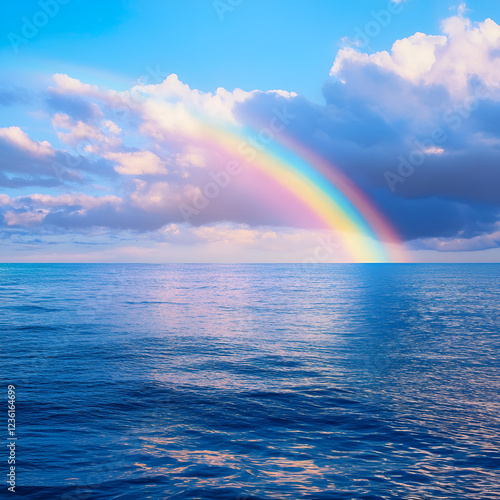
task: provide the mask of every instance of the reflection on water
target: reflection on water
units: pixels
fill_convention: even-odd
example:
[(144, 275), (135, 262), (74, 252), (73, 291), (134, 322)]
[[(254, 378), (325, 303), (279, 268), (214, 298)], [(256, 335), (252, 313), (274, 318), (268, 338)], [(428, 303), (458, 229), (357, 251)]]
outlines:
[(499, 265), (325, 265), (321, 266), (229, 265), (146, 266), (140, 265), (1, 265), (0, 270), (1, 325), (4, 366), (11, 381), (19, 387), (19, 481), (23, 498), (40, 498), (143, 499), (208, 499), (449, 498), (494, 499), (500, 490), (499, 415)]

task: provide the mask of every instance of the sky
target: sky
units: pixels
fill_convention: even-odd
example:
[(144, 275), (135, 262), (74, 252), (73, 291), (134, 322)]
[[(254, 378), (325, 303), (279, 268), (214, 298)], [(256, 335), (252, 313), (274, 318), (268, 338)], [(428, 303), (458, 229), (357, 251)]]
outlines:
[(329, 0), (195, 0), (137, 1), (29, 0), (1, 3), (0, 24), (0, 262), (500, 262), (500, 2), (493, 0), (458, 2), (447, 0)]

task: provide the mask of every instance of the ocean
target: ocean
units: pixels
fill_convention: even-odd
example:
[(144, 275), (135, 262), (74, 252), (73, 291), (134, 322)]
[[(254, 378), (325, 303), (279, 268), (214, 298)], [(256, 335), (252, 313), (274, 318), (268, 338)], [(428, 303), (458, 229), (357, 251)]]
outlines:
[[(0, 497), (53, 500), (232, 499), (245, 500), (312, 499), (500, 499), (500, 265), (369, 264), (365, 265), (277, 265), (1, 264), (0, 269), (0, 312), (2, 384), (5, 405), (3, 431), (6, 442), (8, 385), (15, 387), (15, 495), (8, 491), (8, 480), (3, 480)], [(2, 468), (7, 479), (9, 447), (4, 447)]]

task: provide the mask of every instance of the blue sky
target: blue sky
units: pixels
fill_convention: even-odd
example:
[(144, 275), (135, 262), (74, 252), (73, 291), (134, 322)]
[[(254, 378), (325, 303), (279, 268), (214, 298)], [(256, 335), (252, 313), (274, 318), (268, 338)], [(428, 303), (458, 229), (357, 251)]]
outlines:
[[(251, 193), (250, 182), (219, 200), (193, 225), (175, 216), (171, 205), (206, 184), (215, 153), (184, 141), (149, 108), (161, 98), (165, 113), (178, 113), (180, 108), (244, 126), (256, 119), (265, 121), (277, 106), (288, 106), (299, 119), (290, 126), (289, 134), (337, 166), (366, 193), (394, 225), (414, 261), (498, 261), (499, 201), (495, 193), (497, 154), (498, 61), (500, 42), (495, 26), (500, 22), (500, 5), (493, 1), (456, 2), (423, 0), (383, 1), (267, 1), (263, 0), (119, 1), (96, 2), (44, 0), (3, 4), (0, 19), (0, 130), (2, 153), (0, 191), (3, 195), (3, 243), (0, 254), (5, 260), (264, 261), (300, 261), (309, 254), (320, 228), (294, 223), (278, 213), (266, 217), (259, 208), (259, 196)], [(440, 128), (446, 140), (422, 147), (424, 161), (407, 177), (399, 175), (400, 162), (415, 158), (415, 141), (426, 144)], [(48, 162), (69, 155), (78, 159), (66, 173), (55, 172)], [(131, 88), (140, 84), (144, 101), (131, 101)], [(458, 112), (467, 99), (476, 99), (470, 112)], [(162, 206), (151, 205), (158, 189), (162, 189)], [(228, 92), (222, 99), (215, 94), (220, 86)], [(151, 128), (166, 126), (160, 138)], [(262, 236), (273, 232), (273, 246)], [(148, 167), (137, 167), (137, 162), (150, 162)], [(121, 92), (119, 103), (110, 95)]]
[[(344, 37), (355, 38), (356, 27), (363, 31), (367, 23), (373, 20), (372, 14), (386, 9), (389, 2), (385, 0), (359, 0), (355, 2), (319, 0), (309, 3), (302, 0), (246, 0), (218, 3), (210, 0), (172, 1), (123, 1), (111, 0), (106, 2), (69, 0), (28, 44), (22, 44), (15, 54), (9, 39), (4, 35), (0, 42), (3, 65), (13, 69), (36, 71), (52, 74), (67, 66), (78, 79), (92, 77), (97, 83), (124, 85), (147, 73), (146, 67), (159, 68), (167, 74), (175, 73), (192, 87), (208, 92), (221, 86), (228, 89), (239, 87), (246, 90), (275, 88), (292, 90), (314, 100), (322, 100), (321, 86)], [(419, 31), (430, 34), (439, 34), (439, 23), (458, 6), (458, 2), (422, 0), (409, 0), (401, 3), (401, 12), (394, 16), (389, 25), (370, 41), (370, 50), (388, 50), (394, 41)], [(40, 9), (37, 1), (28, 0), (3, 6), (0, 31), (5, 34), (11, 32), (20, 34), (24, 15), (29, 19)], [(467, 3), (472, 20), (482, 20), (489, 16), (498, 21), (500, 6), (492, 1), (476, 0)]]

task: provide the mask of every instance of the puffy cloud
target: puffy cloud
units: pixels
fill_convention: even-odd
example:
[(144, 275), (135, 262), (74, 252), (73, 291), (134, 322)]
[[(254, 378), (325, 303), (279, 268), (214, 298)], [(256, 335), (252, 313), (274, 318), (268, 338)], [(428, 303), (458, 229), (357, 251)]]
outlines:
[(128, 175), (150, 175), (167, 174), (167, 169), (165, 163), (156, 155), (149, 151), (137, 151), (135, 152), (125, 152), (105, 153), (104, 157), (114, 161), (119, 164), (114, 168), (119, 174)]
[(11, 126), (13, 127), (0, 128), (0, 138), (19, 149), (27, 152), (34, 156), (39, 157), (54, 156), (54, 150), (48, 141), (37, 142), (30, 139), (28, 135), (16, 126)]
[(90, 159), (84, 156), (80, 155), (78, 151), (71, 153), (65, 150), (55, 148), (47, 141), (34, 141), (23, 131), (18, 127), (0, 128), (0, 185), (12, 189), (29, 186), (42, 186), (48, 188), (57, 186), (90, 183), (94, 176), (111, 177), (116, 174), (112, 168), (105, 159), (101, 158)]
[(58, 138), (64, 143), (72, 147), (81, 153), (102, 153), (111, 149), (116, 149), (122, 147), (122, 139), (116, 136), (121, 130), (112, 120), (103, 120), (101, 126), (96, 126), (80, 121), (75, 122), (66, 114), (56, 113), (52, 119), (52, 125), (57, 129), (62, 129), (69, 130), (69, 132), (57, 132)]
[(115, 135), (121, 134), (122, 130), (113, 121), (109, 120), (104, 120), (102, 123), (103, 127), (104, 127), (111, 133)]
[(395, 42), (392, 48), (391, 54), (385, 51), (375, 53), (370, 55), (358, 52), (352, 48), (347, 47), (343, 49), (338, 53), (333, 66), (330, 72), (331, 76), (338, 76), (341, 78), (343, 68), (347, 63), (364, 65), (367, 64), (372, 64), (391, 71), (404, 78), (416, 83), (428, 76), (430, 71), (436, 62), (436, 53), (438, 48), (443, 47), (446, 43), (448, 39), (444, 36), (431, 36), (421, 33), (417, 33), (412, 36)]
[(101, 88), (97, 86), (83, 83), (64, 74), (57, 74), (53, 76), (56, 86), (49, 88), (51, 92), (61, 96), (84, 97), (97, 100), (113, 109), (123, 116), (135, 115), (140, 117), (143, 121), (142, 131), (150, 133), (154, 138), (159, 136), (155, 132), (155, 126), (170, 132), (182, 129), (193, 133), (199, 130), (198, 117), (202, 117), (208, 121), (212, 120), (234, 125), (238, 124), (233, 111), (237, 105), (258, 94), (275, 95), (287, 98), (297, 97), (296, 93), (283, 90), (271, 90), (263, 92), (258, 90), (249, 92), (236, 88), (232, 92), (220, 87), (213, 93), (199, 91), (180, 81), (176, 74), (169, 75), (162, 82), (155, 84), (140, 83), (125, 91), (118, 91)]
[(206, 153), (203, 149), (194, 147), (186, 147), (183, 153), (178, 153), (175, 158), (175, 162), (178, 166), (183, 167), (202, 167), (206, 166), (207, 162), (207, 157)]
[(397, 41), (393, 44), (391, 52), (383, 51), (370, 54), (358, 52), (352, 48), (344, 48), (338, 52), (330, 73), (344, 81), (344, 71), (349, 65), (365, 66), (370, 64), (395, 74), (413, 84), (442, 85), (455, 97), (463, 97), (468, 94), (471, 77), (476, 77), (495, 91), (499, 89), (500, 59), (500, 26), (490, 19), (477, 23), (473, 23), (462, 15), (463, 11), (459, 15), (444, 20), (442, 24), (443, 35), (427, 35), (423, 33), (417, 33), (409, 37)]
[[(172, 103), (182, 103), (182, 105), (170, 108), (171, 112), (175, 112), (175, 110), (187, 110), (191, 109), (203, 114), (213, 119), (223, 120), (234, 124), (235, 123), (232, 111), (236, 103), (242, 102), (251, 97), (252, 93), (237, 89), (231, 92), (223, 88), (218, 88), (214, 94), (210, 93), (203, 93), (196, 89), (191, 89), (188, 85), (181, 82), (176, 74), (171, 74), (162, 82), (158, 84), (142, 85), (142, 84), (135, 86), (130, 90), (129, 95), (134, 96), (142, 96), (144, 100), (152, 103), (159, 100), (163, 105), (167, 102)], [(148, 107), (148, 111), (150, 114), (153, 110)], [(159, 115), (163, 112), (158, 109)]]
[(19, 212), (9, 211), (5, 213), (4, 217), (5, 223), (9, 226), (20, 226), (29, 227), (40, 224), (46, 216), (49, 210), (37, 210), (35, 211), (23, 211)]
[(52, 77), (57, 87), (51, 87), (50, 90), (56, 93), (91, 97), (101, 97), (101, 92), (98, 86), (83, 83), (76, 79), (64, 74), (56, 74)]
[(144, 181), (135, 180), (136, 188), (131, 195), (131, 200), (133, 205), (146, 211), (163, 213), (177, 205), (181, 202), (181, 191), (175, 187), (166, 182), (157, 182), (149, 184)]
[[(395, 43), (392, 53), (362, 54), (351, 49), (341, 49), (332, 68), (333, 78), (325, 84), (324, 90), (327, 106), (319, 106), (300, 98), (287, 101), (288, 112), (296, 116), (286, 130), (291, 143), (300, 142), (337, 166), (377, 203), (405, 239), (414, 240), (446, 237), (467, 240), (491, 233), (493, 224), (500, 218), (499, 170), (500, 152), (500, 132), (497, 116), (500, 105), (500, 94), (496, 90), (500, 81), (498, 25), (489, 20), (474, 24), (458, 15), (443, 23), (445, 35), (436, 37), (419, 34)], [(255, 96), (236, 108), (241, 120), (259, 124), (268, 123), (273, 109), (280, 103), (276, 98)], [(398, 168), (406, 172), (394, 192), (390, 191), (385, 172), (398, 173)], [(451, 249), (453, 245), (446, 243), (441, 249)], [(470, 54), (477, 52), (479, 56), (475, 60)], [(458, 61), (462, 52), (465, 58)]]

